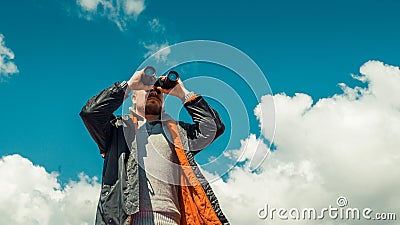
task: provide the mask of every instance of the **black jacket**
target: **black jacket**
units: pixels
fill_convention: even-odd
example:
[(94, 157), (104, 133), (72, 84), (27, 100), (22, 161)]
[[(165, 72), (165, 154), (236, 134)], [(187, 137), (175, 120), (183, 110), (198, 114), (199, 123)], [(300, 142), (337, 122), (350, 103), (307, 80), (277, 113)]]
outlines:
[[(131, 151), (126, 142), (122, 125), (128, 121), (126, 116), (115, 116), (113, 113), (120, 107), (124, 100), (125, 91), (117, 82), (110, 87), (102, 91), (97, 95), (92, 97), (81, 110), (80, 115), (86, 127), (100, 149), (100, 153), (105, 154), (102, 177), (102, 189), (96, 219), (96, 224), (121, 224), (126, 217), (138, 211), (138, 191), (134, 190), (130, 190), (126, 191), (128, 185), (120, 182), (125, 181), (129, 182), (125, 174), (127, 160)], [(193, 171), (196, 176), (201, 182), (205, 194), (219, 220), (217, 224), (228, 224), (228, 223), (220, 208), (217, 200), (210, 186), (206, 181), (194, 161), (194, 156), (197, 152), (205, 147), (223, 133), (225, 128), (217, 112), (209, 106), (207, 102), (200, 96), (197, 96), (190, 101), (183, 104), (191, 116), (194, 123), (177, 122), (180, 132), (181, 137), (191, 151), (185, 151), (185, 157), (193, 167)], [(116, 197), (110, 196), (110, 192), (114, 190), (120, 188)], [(190, 224), (190, 219), (182, 223)], [(126, 192), (134, 193), (133, 197)], [(122, 196), (124, 191), (127, 196)], [(136, 185), (133, 185), (134, 189), (136, 189)], [(134, 198), (134, 202), (132, 204), (132, 198)], [(131, 202), (131, 205), (125, 202)], [(204, 224), (200, 222), (197, 224)]]

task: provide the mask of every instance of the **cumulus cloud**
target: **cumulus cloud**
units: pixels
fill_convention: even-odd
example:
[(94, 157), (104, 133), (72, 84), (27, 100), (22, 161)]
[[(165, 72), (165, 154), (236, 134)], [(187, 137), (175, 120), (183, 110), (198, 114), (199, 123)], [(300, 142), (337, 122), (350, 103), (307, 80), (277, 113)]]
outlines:
[(26, 225), (24, 224), (37, 225), (83, 225), (94, 224), (95, 211), (100, 190), (100, 185), (95, 178), (90, 178), (83, 174), (79, 174), (79, 181), (71, 181), (67, 185), (63, 186), (58, 182), (56, 173), (48, 173), (43, 167), (35, 165), (29, 160), (18, 155), (9, 155), (0, 159), (0, 180), (1, 184), (0, 207), (0, 224)]
[[(249, 171), (246, 167), (254, 154), (254, 149), (268, 151), (267, 145), (260, 144), (260, 140), (254, 134), (242, 141), (242, 148), (225, 153), (225, 157), (236, 157), (241, 156), (240, 161), (245, 165), (231, 169), (226, 180), (219, 180), (211, 183), (223, 210), (233, 224), (324, 224), (386, 224), (397, 225), (400, 213), (400, 168), (399, 164), (400, 158), (400, 72), (398, 67), (390, 66), (374, 60), (364, 64), (360, 69), (360, 75), (352, 75), (355, 79), (366, 83), (367, 87), (350, 87), (345, 84), (338, 84), (344, 92), (315, 101), (307, 94), (265, 96), (254, 112), (260, 121), (262, 133), (267, 136), (271, 129), (265, 127), (268, 116), (260, 113), (265, 111), (266, 99), (273, 97), (276, 107), (276, 130), (275, 139), (276, 151), (272, 152), (256, 172)], [(2, 184), (2, 193), (0, 197), (0, 224), (92, 224), (100, 187), (96, 180), (81, 174), (79, 182), (70, 182), (66, 187), (60, 187), (56, 174), (46, 172), (43, 167), (33, 165), (30, 161), (17, 155), (4, 157), (0, 162), (0, 180)], [(397, 212), (397, 221), (338, 220), (326, 219), (317, 221), (305, 220), (279, 220), (276, 215), (274, 220), (260, 220), (257, 215), (258, 210), (266, 205), (276, 208), (310, 208), (337, 207), (336, 200), (340, 196), (345, 196), (348, 200), (348, 207), (371, 208), (374, 212)], [(210, 179), (214, 176), (205, 172)]]
[(171, 50), (169, 46), (168, 42), (166, 42), (161, 44), (157, 43), (147, 44), (143, 43), (143, 45), (147, 50), (147, 51), (144, 55), (145, 59), (146, 58), (154, 54), (155, 54), (154, 57), (158, 62), (166, 62), (167, 60), (168, 55), (171, 53)]
[(148, 21), (148, 25), (149, 25), (151, 31), (155, 33), (161, 33), (165, 32), (166, 29), (164, 25), (161, 24), (159, 19), (157, 18), (153, 18), (153, 19)]
[(129, 20), (134, 19), (136, 20), (137, 18), (145, 8), (144, 0), (77, 0), (77, 3), (80, 8), (82, 12), (82, 15), (88, 19), (92, 19), (96, 16), (100, 16), (105, 17), (114, 22), (118, 26), (120, 30), (125, 30), (126, 27)]
[[(373, 220), (335, 220), (329, 219), (314, 221), (278, 220), (276, 214), (274, 220), (262, 220), (257, 217), (257, 211), (267, 203), (270, 207), (290, 209), (296, 207), (300, 209), (313, 207), (318, 210), (331, 205), (337, 208), (336, 199), (340, 196), (345, 196), (348, 200), (348, 207), (371, 208), (373, 213), (390, 212), (397, 212), (397, 221), (387, 221), (383, 223), (396, 225), (400, 214), (400, 179), (400, 150), (400, 71), (398, 67), (390, 66), (377, 61), (369, 61), (360, 68), (361, 76), (352, 75), (355, 79), (366, 83), (368, 87), (349, 87), (345, 84), (338, 84), (344, 92), (315, 102), (309, 95), (300, 93), (293, 96), (278, 94), (273, 96), (276, 107), (276, 132), (275, 139), (276, 151), (270, 153), (257, 172), (250, 172), (245, 166), (237, 167), (230, 171), (229, 177), (225, 182), (221, 180), (212, 183), (224, 211), (234, 224), (378, 224)], [(226, 156), (241, 155), (251, 160), (252, 154), (246, 153), (247, 146), (258, 146), (268, 151), (267, 145), (257, 145), (259, 141), (253, 134), (243, 141), (241, 149), (228, 152)], [(266, 124), (268, 116), (260, 114), (266, 106), (265, 100), (272, 96), (264, 96), (263, 100), (254, 111), (262, 124)], [(272, 131), (261, 126), (262, 133), (266, 136)]]
[[(166, 28), (164, 24), (162, 24), (158, 18), (154, 18), (148, 21), (148, 26), (152, 34), (156, 36), (156, 41), (151, 41), (141, 42), (142, 46), (147, 50), (144, 54), (144, 58), (146, 58), (154, 54), (154, 59), (157, 63), (162, 62), (162, 63), (166, 63), (168, 59), (168, 55), (170, 55), (171, 51), (171, 49), (169, 45), (169, 41), (165, 39), (164, 40), (160, 37), (163, 37), (166, 30)], [(173, 64), (172, 62), (168, 62), (168, 64)]]
[(129, 15), (138, 16), (145, 8), (144, 1), (136, 0), (125, 0), (123, 4), (124, 4), (124, 10), (125, 14)]
[(12, 50), (6, 47), (3, 34), (0, 34), (0, 83), (5, 77), (9, 77), (11, 75), (18, 73), (19, 71), (17, 67), (12, 61), (15, 57), (15, 56)]

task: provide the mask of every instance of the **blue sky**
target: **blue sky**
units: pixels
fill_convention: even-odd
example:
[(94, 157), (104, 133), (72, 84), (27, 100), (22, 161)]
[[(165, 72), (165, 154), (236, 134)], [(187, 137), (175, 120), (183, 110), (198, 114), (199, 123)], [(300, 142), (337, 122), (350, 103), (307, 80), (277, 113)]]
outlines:
[[(136, 18), (126, 19), (127, 25), (121, 29), (111, 20), (104, 16), (92, 15), (89, 20), (75, 1), (13, 0), (2, 0), (0, 4), (0, 34), (4, 35), (5, 45), (15, 53), (14, 62), (20, 70), (18, 74), (7, 77), (0, 83), (1, 121), (0, 156), (16, 153), (28, 158), (35, 164), (43, 165), (48, 171), (58, 171), (62, 180), (76, 179), (77, 174), (82, 171), (91, 176), (100, 176), (102, 160), (94, 143), (90, 138), (78, 115), (81, 108), (89, 98), (116, 81), (128, 79), (130, 75), (142, 62), (151, 44), (176, 43), (183, 41), (202, 39), (224, 42), (241, 50), (251, 57), (264, 72), (274, 93), (285, 93), (290, 96), (297, 92), (307, 93), (315, 99), (330, 96), (341, 91), (337, 83), (344, 82), (349, 85), (359, 84), (349, 74), (356, 73), (362, 64), (372, 59), (395, 65), (399, 65), (400, 38), (398, 9), (400, 5), (399, 1), (273, 1), (251, 1), (236, 3), (229, 1), (203, 1), (199, 2), (177, 1), (144, 1), (146, 7)], [(247, 138), (247, 134), (238, 133), (229, 148), (240, 148), (239, 138)], [(253, 115), (249, 132), (258, 134), (258, 122)], [(230, 136), (224, 135), (213, 147), (225, 146)], [(149, 24), (154, 18), (161, 24), (157, 31), (152, 30)], [(209, 151), (199, 156), (199, 160), (205, 160), (212, 155)], [(252, 112), (257, 102), (250, 102), (245, 106)], [(206, 65), (200, 69), (215, 71), (219, 70)], [(224, 121), (229, 120), (227, 113), (221, 112)], [(214, 107), (224, 110), (215, 102)]]

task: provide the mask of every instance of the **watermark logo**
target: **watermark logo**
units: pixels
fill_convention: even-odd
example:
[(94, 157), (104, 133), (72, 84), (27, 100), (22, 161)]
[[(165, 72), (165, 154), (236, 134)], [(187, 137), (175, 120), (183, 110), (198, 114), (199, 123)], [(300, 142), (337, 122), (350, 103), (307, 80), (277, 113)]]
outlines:
[(271, 207), (267, 204), (262, 208), (258, 209), (257, 215), (259, 219), (266, 220), (272, 220), (276, 219), (283, 220), (322, 220), (326, 219), (337, 220), (381, 220), (383, 221), (396, 220), (396, 213), (392, 212), (376, 212), (372, 209), (368, 207), (364, 208), (357, 208), (347, 207), (349, 203), (347, 198), (343, 196), (337, 197), (336, 203), (337, 207), (330, 205), (327, 207), (319, 209), (313, 208), (301, 208), (303, 209), (295, 208), (288, 209), (284, 208), (277, 208)]
[[(272, 91), (265, 75), (259, 66), (245, 53), (233, 46), (221, 42), (205, 40), (194, 40), (178, 43), (161, 49), (143, 61), (136, 70), (140, 70), (151, 65), (156, 71), (156, 76), (164, 75), (173, 70), (180, 74), (180, 79), (188, 89), (202, 96), (214, 106), (219, 106), (218, 111), (226, 127), (224, 134), (227, 139), (223, 146), (218, 146), (218, 154), (210, 156), (207, 161), (197, 162), (203, 171), (213, 171), (213, 176), (206, 180), (210, 183), (226, 175), (239, 162), (247, 161), (249, 171), (256, 171), (268, 155), (274, 138), (275, 130), (275, 109)], [(134, 126), (124, 126), (124, 133), (127, 145), (131, 150), (135, 148), (135, 139), (147, 144), (146, 153), (158, 165), (165, 165), (177, 172), (182, 166), (159, 152), (158, 145), (145, 135), (148, 131), (139, 124), (138, 128), (143, 137), (134, 137)], [(183, 150), (197, 152), (205, 148), (213, 141), (216, 134), (216, 127), (213, 121), (206, 121), (207, 117), (195, 128), (202, 133), (195, 138), (184, 139), (182, 143)], [(267, 131), (257, 136), (255, 145), (249, 146), (246, 142), (240, 151), (231, 151), (229, 146), (233, 143), (238, 142), (238, 137), (248, 137), (252, 134), (251, 123), (256, 120), (265, 121), (262, 125)], [(169, 95), (164, 95), (166, 113), (161, 115), (161, 120), (166, 122), (170, 118), (180, 121), (181, 111), (186, 111), (183, 104)], [(171, 180), (171, 176), (159, 172), (159, 167), (144, 166), (144, 158), (140, 154), (135, 159), (131, 153), (130, 160), (136, 160), (141, 168), (148, 174), (169, 184), (181, 184), (179, 177)], [(128, 100), (123, 102), (122, 111), (123, 115), (131, 114), (136, 109), (133, 100), (133, 93), (128, 88), (126, 95)], [(169, 142), (173, 143), (173, 138), (163, 125), (165, 135)], [(253, 109), (262, 102), (264, 107), (259, 107), (256, 116)]]
[(344, 207), (348, 205), (348, 201), (346, 197), (341, 196), (339, 197), (338, 197), (336, 202), (339, 207)]

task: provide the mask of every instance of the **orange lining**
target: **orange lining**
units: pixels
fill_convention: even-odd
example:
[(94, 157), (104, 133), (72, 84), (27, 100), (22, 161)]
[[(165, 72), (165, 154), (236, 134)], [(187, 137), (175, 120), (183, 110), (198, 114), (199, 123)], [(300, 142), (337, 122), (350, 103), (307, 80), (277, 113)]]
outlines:
[(175, 121), (171, 120), (166, 122), (169, 129), (174, 143), (174, 147), (179, 161), (182, 168), (181, 182), (181, 211), (182, 215), (181, 220), (182, 225), (220, 225), (222, 224), (219, 219), (214, 210), (205, 192), (193, 170), (185, 154)]
[[(194, 172), (190, 164), (184, 151), (178, 130), (178, 128), (174, 120), (168, 120), (166, 123), (171, 135), (176, 153), (182, 169), (179, 201), (180, 205), (181, 219), (181, 225), (222, 225), (222, 224), (213, 208), (211, 203), (200, 182)], [(138, 126), (137, 119), (134, 115), (130, 114), (129, 115), (134, 124), (135, 129), (136, 131)], [(187, 100), (190, 101), (194, 99), (198, 96), (193, 96)], [(132, 214), (131, 216), (131, 222), (132, 220)]]
[(184, 103), (189, 102), (197, 98), (199, 96), (195, 94), (196, 95), (194, 95), (186, 100)]

